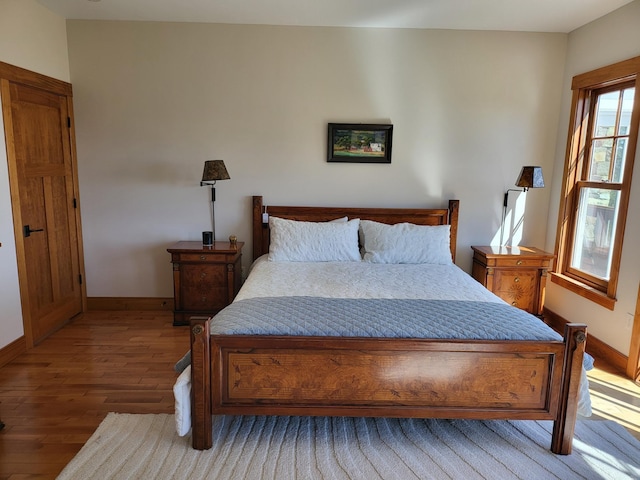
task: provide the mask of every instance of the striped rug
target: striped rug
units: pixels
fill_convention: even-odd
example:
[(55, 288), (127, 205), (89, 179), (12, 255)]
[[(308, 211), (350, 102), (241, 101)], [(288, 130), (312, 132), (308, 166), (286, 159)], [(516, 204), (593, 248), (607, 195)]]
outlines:
[(571, 456), (558, 456), (549, 452), (551, 421), (489, 421), (305, 417), (221, 416), (214, 419), (214, 447), (208, 451), (201, 452), (190, 449), (190, 436), (179, 438), (175, 433), (173, 415), (142, 415), (110, 413), (79, 453), (60, 474), (59, 479), (297, 479), (301, 480), (324, 479), (465, 479), (640, 479), (640, 443), (618, 424), (608, 421), (582, 420), (578, 422)]

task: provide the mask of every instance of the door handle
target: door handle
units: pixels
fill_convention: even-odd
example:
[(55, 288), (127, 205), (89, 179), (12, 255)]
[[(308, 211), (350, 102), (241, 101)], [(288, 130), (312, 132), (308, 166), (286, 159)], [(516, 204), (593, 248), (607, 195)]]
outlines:
[(23, 227), (23, 231), (24, 237), (28, 237), (34, 232), (40, 232), (45, 230), (43, 229), (31, 229), (29, 225), (24, 225)]

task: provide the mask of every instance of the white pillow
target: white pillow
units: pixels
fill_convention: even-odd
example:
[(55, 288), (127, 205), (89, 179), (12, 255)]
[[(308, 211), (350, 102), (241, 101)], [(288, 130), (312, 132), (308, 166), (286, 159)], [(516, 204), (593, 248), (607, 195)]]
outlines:
[(327, 222), (310, 222), (289, 220), (270, 216), (269, 220), (270, 234), (269, 261), (294, 262), (362, 261), (358, 247), (358, 237), (359, 219), (347, 221)]
[(191, 428), (191, 400), (190, 396), (191, 384), (191, 367), (189, 364), (179, 376), (176, 381), (173, 388), (175, 403), (175, 412), (176, 430), (179, 436), (184, 436), (188, 434)]
[(364, 241), (364, 261), (372, 263), (403, 264), (453, 264), (450, 247), (450, 225), (426, 226), (404, 223), (392, 225), (366, 220), (361, 220), (360, 225)]

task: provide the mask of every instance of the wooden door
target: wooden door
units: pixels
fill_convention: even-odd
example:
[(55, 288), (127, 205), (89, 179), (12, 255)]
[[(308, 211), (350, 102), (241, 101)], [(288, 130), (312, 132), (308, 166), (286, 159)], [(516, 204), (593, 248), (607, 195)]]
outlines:
[(40, 85), (29, 85), (22, 82), (2, 79), (2, 98), (15, 234), (23, 315), (27, 345), (32, 346), (66, 323), (69, 319), (82, 311), (86, 296), (83, 291), (81, 272), (81, 245), (79, 225), (76, 173), (73, 163), (74, 149), (71, 127), (71, 95)]

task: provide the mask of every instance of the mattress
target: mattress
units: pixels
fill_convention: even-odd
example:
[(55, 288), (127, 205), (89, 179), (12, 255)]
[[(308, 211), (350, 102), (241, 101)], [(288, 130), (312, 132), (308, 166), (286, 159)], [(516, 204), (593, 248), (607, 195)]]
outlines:
[(254, 265), (247, 280), (232, 304), (217, 315), (211, 326), (211, 334), (294, 335), (398, 338), (427, 338), (513, 340), (563, 340), (559, 334), (533, 316), (509, 305), (484, 287), (455, 265), (411, 264), (375, 264), (364, 262), (269, 262), (262, 256)]
[(409, 299), (466, 300), (504, 303), (502, 299), (486, 289), (456, 265), (416, 264), (378, 264), (363, 262), (269, 262), (266, 255), (257, 259), (252, 266), (250, 273), (234, 301), (250, 298), (263, 297), (301, 296), (332, 298), (386, 298)]

